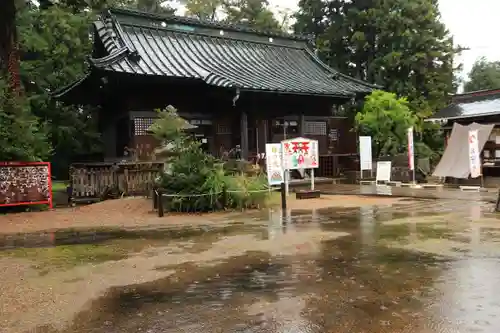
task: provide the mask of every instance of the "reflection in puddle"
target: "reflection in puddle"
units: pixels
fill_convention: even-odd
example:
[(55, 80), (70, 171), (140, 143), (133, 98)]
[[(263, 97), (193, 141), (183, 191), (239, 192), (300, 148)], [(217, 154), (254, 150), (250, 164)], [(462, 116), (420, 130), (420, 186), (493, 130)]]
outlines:
[[(124, 332), (238, 332), (357, 333), (500, 332), (500, 301), (496, 300), (495, 288), (500, 285), (500, 252), (491, 252), (488, 258), (484, 256), (485, 239), (477, 222), (481, 217), (481, 210), (463, 203), (419, 201), (402, 207), (376, 207), (321, 209), (313, 211), (269, 212), (258, 232), (254, 229), (242, 232), (257, 235), (257, 239), (225, 235), (226, 243), (246, 249), (240, 255), (223, 257), (211, 265), (201, 265), (196, 261), (170, 266), (174, 274), (153, 282), (111, 289), (101, 298), (91, 304), (90, 310), (80, 314), (69, 332)], [(325, 238), (327, 232), (347, 232), (349, 236)], [(455, 246), (458, 250), (468, 248), (467, 257), (456, 255)]]

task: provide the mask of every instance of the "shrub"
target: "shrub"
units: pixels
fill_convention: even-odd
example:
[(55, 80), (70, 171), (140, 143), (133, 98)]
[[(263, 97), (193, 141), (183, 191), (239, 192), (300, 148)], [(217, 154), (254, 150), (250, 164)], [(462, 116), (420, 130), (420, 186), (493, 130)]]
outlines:
[(227, 208), (252, 208), (264, 206), (269, 193), (266, 179), (262, 174), (258, 174), (254, 171), (249, 172), (248, 163), (236, 162), (236, 168), (225, 166), (222, 161), (203, 152), (199, 143), (194, 140), (183, 131), (179, 131), (172, 127), (173, 122), (177, 126), (184, 126), (185, 121), (173, 121), (178, 117), (174, 108), (170, 107), (151, 128), (157, 138), (162, 138), (162, 145), (170, 147), (166, 161), (166, 168), (160, 177), (157, 185), (161, 187), (165, 194), (164, 202), (166, 211), (194, 212), (216, 210)]
[(262, 174), (255, 176), (249, 176), (241, 174), (239, 175), (227, 175), (225, 183), (227, 194), (226, 203), (228, 207), (241, 209), (246, 208), (258, 208), (264, 206), (269, 195), (269, 189), (266, 178)]

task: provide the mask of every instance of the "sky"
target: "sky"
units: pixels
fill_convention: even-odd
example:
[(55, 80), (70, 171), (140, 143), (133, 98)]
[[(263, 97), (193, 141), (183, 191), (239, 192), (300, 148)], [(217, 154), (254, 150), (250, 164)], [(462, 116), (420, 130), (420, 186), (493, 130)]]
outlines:
[[(464, 67), (461, 76), (465, 78), (472, 67), (476, 59), (482, 56), (486, 56), (490, 61), (500, 60), (500, 43), (497, 37), (500, 27), (500, 0), (439, 0), (440, 9), (443, 22), (454, 37), (454, 42), (471, 49), (468, 51), (464, 51), (462, 55), (456, 59), (458, 63), (462, 63)], [(269, 0), (274, 11), (279, 8), (294, 11), (296, 10), (298, 1), (294, 0)]]

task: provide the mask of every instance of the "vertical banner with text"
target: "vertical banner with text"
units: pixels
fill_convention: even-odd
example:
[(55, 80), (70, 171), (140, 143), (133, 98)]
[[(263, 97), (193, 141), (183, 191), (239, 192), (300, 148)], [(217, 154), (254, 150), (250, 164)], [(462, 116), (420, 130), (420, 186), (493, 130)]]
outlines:
[(408, 165), (410, 170), (414, 170), (415, 169), (414, 162), (414, 142), (413, 131), (413, 127), (409, 127), (407, 131), (408, 151)]
[(359, 139), (359, 143), (360, 165), (360, 169), (361, 171), (366, 170), (372, 170), (372, 151), (371, 136), (360, 136)]
[(478, 130), (470, 130), (468, 134), (469, 152), (469, 160), (470, 178), (478, 178), (481, 174), (480, 157), (479, 153), (478, 134)]

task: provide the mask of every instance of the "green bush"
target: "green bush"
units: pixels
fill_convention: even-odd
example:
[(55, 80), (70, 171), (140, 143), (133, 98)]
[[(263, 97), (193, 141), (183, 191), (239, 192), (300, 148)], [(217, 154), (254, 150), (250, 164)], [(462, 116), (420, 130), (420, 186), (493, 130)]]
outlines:
[(254, 176), (249, 176), (241, 174), (242, 175), (227, 175), (225, 179), (225, 184), (227, 193), (226, 204), (228, 207), (241, 209), (246, 208), (258, 208), (264, 206), (269, 196), (269, 189), (266, 177), (262, 174)]
[(170, 147), (166, 159), (166, 167), (157, 184), (163, 190), (165, 211), (194, 212), (218, 210), (229, 208), (235, 208), (239, 209), (261, 207), (265, 204), (269, 194), (266, 178), (262, 174), (258, 174), (254, 171), (248, 172), (248, 163), (236, 162), (236, 168), (225, 166), (222, 161), (203, 152), (199, 143), (194, 140), (183, 131), (178, 131), (172, 124), (184, 125), (184, 121), (173, 121), (177, 117), (175, 108), (169, 107), (165, 113), (160, 115), (159, 120), (152, 126), (151, 130), (157, 138), (162, 139), (163, 145)]

